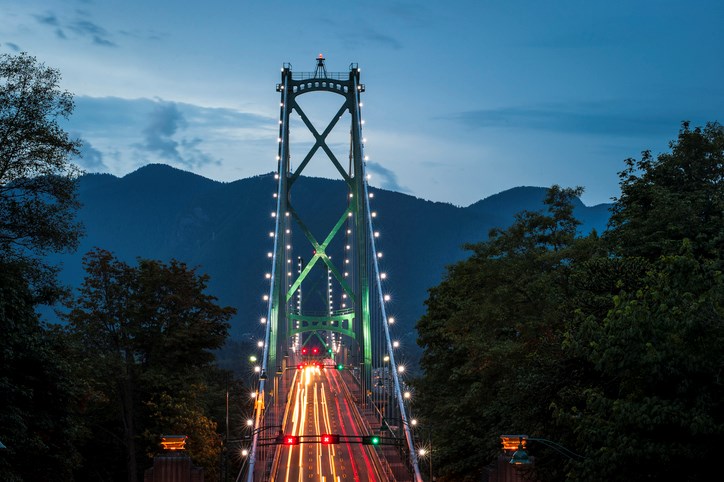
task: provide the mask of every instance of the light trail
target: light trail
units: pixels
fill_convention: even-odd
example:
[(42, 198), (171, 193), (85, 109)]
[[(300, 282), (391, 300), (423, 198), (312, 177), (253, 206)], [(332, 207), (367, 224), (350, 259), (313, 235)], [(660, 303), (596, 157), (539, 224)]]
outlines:
[[(343, 422), (343, 412), (339, 400), (339, 396), (343, 393), (337, 380), (334, 374), (328, 377), (329, 380), (335, 384), (335, 389), (337, 392), (338, 396), (335, 401), (337, 411), (340, 415), (340, 427), (343, 435), (348, 435), (348, 433)], [(346, 442), (347, 451), (354, 476), (354, 480), (360, 480), (359, 470), (356, 464), (351, 444)], [(343, 403), (345, 404), (345, 408), (349, 416), (349, 407), (347, 403), (346, 397), (343, 397)], [(354, 435), (357, 435), (355, 428), (354, 430), (355, 425), (350, 414), (349, 419), (355, 433)], [(363, 450), (363, 453), (366, 458), (366, 454)]]

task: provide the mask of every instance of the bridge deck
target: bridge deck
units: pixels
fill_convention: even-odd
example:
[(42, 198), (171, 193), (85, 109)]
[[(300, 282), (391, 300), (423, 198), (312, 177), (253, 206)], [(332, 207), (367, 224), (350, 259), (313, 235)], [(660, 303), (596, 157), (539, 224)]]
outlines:
[[(310, 366), (298, 371), (289, 394), (287, 419), (283, 430), (285, 434), (299, 436), (301, 441), (300, 445), (292, 446), (279, 445), (275, 460), (271, 481), (384, 481), (390, 480), (384, 475), (375, 447), (363, 445), (346, 437), (360, 437), (367, 434), (367, 429), (338, 370), (325, 370)], [(326, 445), (318, 442), (320, 434), (337, 434), (342, 436), (342, 443)]]

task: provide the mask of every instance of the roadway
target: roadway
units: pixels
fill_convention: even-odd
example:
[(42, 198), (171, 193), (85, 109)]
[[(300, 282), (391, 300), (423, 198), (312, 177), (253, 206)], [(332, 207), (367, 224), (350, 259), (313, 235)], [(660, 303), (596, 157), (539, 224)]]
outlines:
[[(317, 481), (322, 482), (363, 481), (383, 481), (388, 479), (380, 477), (379, 463), (374, 447), (363, 445), (356, 441), (345, 440), (346, 435), (360, 437), (368, 434), (359, 427), (356, 409), (346, 390), (340, 372), (333, 368), (321, 368), (314, 366), (307, 366), (297, 372), (291, 388), (287, 415), (283, 433), (300, 437), (300, 445), (279, 445), (278, 462), (271, 481)], [(320, 444), (318, 436), (323, 434), (339, 434), (342, 439), (339, 444)]]

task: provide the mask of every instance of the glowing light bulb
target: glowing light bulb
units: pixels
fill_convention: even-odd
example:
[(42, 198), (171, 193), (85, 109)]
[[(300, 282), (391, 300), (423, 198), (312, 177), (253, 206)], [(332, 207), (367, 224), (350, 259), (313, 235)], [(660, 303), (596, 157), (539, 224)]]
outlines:
[(388, 323), (390, 324), (394, 324), (395, 322), (395, 318), (393, 317), (389, 317), (388, 319)]
[(387, 295), (384, 295), (383, 299), (385, 300), (383, 301), (390, 301), (391, 297), (389, 294), (385, 294)]
[(386, 273), (380, 273), (380, 278), (382, 279), (386, 279), (387, 277)]

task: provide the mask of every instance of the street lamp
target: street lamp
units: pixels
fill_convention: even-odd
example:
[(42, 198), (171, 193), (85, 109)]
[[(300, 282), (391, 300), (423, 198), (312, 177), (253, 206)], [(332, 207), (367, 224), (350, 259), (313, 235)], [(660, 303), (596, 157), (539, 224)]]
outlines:
[[(258, 434), (265, 431), (276, 428), (280, 430), (274, 439), (277, 443), (283, 435), (282, 429), (281, 425), (271, 425), (263, 427), (259, 427), (253, 430), (249, 434), (242, 437), (241, 439), (231, 440), (228, 442), (234, 442), (243, 443), (252, 440), (254, 435)], [(246, 466), (248, 459), (249, 451), (247, 447), (242, 447), (239, 453), (245, 459), (241, 466), (235, 482), (239, 481)], [(249, 419), (247, 421), (247, 426), (253, 426), (253, 420)]]
[(530, 441), (538, 442), (551, 448), (570, 459), (580, 461), (585, 459), (586, 457), (576, 453), (564, 446), (556, 442), (542, 438), (530, 437), (526, 435), (501, 435), (500, 437), (504, 452), (515, 449), (509, 461), (511, 465), (530, 465), (532, 462), (526, 450), (527, 442)]
[(418, 450), (418, 455), (424, 459), (428, 459), (429, 468), (430, 474), (429, 480), (432, 482), (433, 480), (433, 472), (432, 457), (432, 453), (431, 440), (428, 447), (420, 447)]

